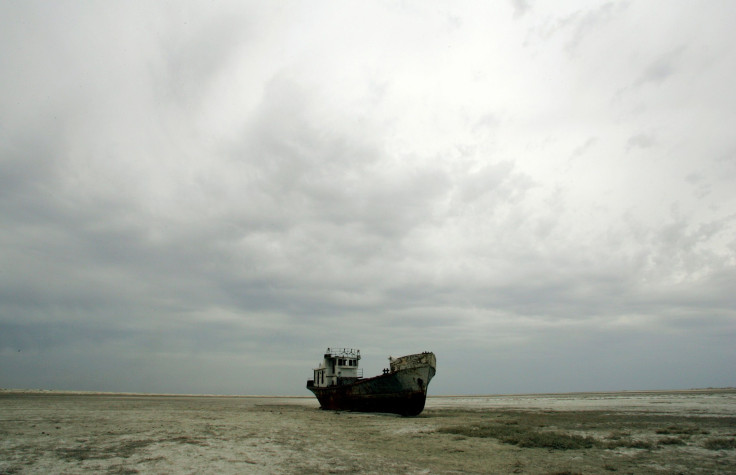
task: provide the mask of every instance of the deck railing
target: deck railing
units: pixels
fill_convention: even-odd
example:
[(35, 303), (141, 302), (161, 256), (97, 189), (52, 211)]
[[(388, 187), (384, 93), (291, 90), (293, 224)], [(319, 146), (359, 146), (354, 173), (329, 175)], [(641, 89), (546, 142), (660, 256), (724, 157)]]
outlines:
[(334, 357), (349, 357), (360, 358), (360, 350), (356, 349), (348, 348), (327, 348), (326, 354), (330, 355)]

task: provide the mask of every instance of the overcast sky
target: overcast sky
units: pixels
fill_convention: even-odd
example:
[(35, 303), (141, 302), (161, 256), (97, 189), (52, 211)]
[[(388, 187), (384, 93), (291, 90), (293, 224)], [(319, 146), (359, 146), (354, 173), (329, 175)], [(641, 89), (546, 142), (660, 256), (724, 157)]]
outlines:
[(437, 354), (438, 371), (429, 394), (515, 393), (736, 386), (736, 54), (736, 2), (697, 1), (299, 2), (9, 1), (0, 2), (0, 387), (182, 393), (310, 395), (304, 384), (327, 346), (359, 347), (366, 376), (380, 373), (388, 357), (428, 350)]

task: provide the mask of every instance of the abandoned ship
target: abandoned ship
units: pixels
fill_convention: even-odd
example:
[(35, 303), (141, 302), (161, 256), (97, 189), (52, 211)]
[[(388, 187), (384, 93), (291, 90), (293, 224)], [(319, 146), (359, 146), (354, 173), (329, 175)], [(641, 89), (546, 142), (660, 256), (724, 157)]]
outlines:
[(369, 378), (363, 378), (362, 370), (359, 366), (360, 350), (348, 348), (327, 348), (323, 360), (314, 371), (314, 379), (307, 380), (307, 388), (314, 393), (323, 409), (332, 410), (347, 410), (351, 411), (396, 413), (405, 416), (416, 416), (424, 410), (427, 393), (427, 388), (436, 371), (436, 359), (434, 353), (426, 352), (395, 358), (389, 357), (389, 368), (383, 370), (383, 374)]

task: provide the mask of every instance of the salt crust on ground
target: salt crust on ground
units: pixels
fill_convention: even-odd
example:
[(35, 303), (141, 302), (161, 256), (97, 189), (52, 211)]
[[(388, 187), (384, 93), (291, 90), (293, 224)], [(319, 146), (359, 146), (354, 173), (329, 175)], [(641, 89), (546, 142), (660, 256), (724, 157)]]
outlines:
[[(727, 441), (736, 435), (736, 390), (702, 390), (667, 392), (639, 392), (428, 398), (426, 411), (414, 419), (390, 415), (320, 411), (314, 398), (193, 396), (114, 394), (0, 390), (0, 473), (498, 473), (736, 473), (736, 450), (706, 448), (708, 440)], [(540, 431), (561, 431), (606, 441), (619, 434), (644, 444), (644, 448), (623, 447), (564, 450), (513, 445), (494, 438), (454, 435), (446, 429), (497, 424), (529, 425), (533, 420)]]

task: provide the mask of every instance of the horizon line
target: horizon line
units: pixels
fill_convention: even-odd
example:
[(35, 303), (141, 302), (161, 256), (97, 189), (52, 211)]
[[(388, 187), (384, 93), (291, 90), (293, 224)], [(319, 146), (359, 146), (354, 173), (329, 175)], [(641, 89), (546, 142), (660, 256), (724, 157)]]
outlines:
[[(206, 397), (239, 398), (278, 398), (301, 399), (311, 399), (315, 397), (311, 395), (250, 394), (225, 394), (203, 393), (157, 393), (85, 390), (51, 389), (9, 388), (0, 388), (0, 393), (13, 394), (44, 394), (77, 395), (124, 396), (171, 397)], [(736, 387), (730, 386), (728, 387), (714, 387), (679, 389), (634, 389), (579, 391), (559, 392), (521, 393), (459, 394), (449, 394), (427, 395), (427, 398), (467, 398), (500, 397), (549, 396), (581, 395), (592, 394), (627, 394), (650, 393), (680, 393), (703, 392), (723, 392), (736, 391)]]

